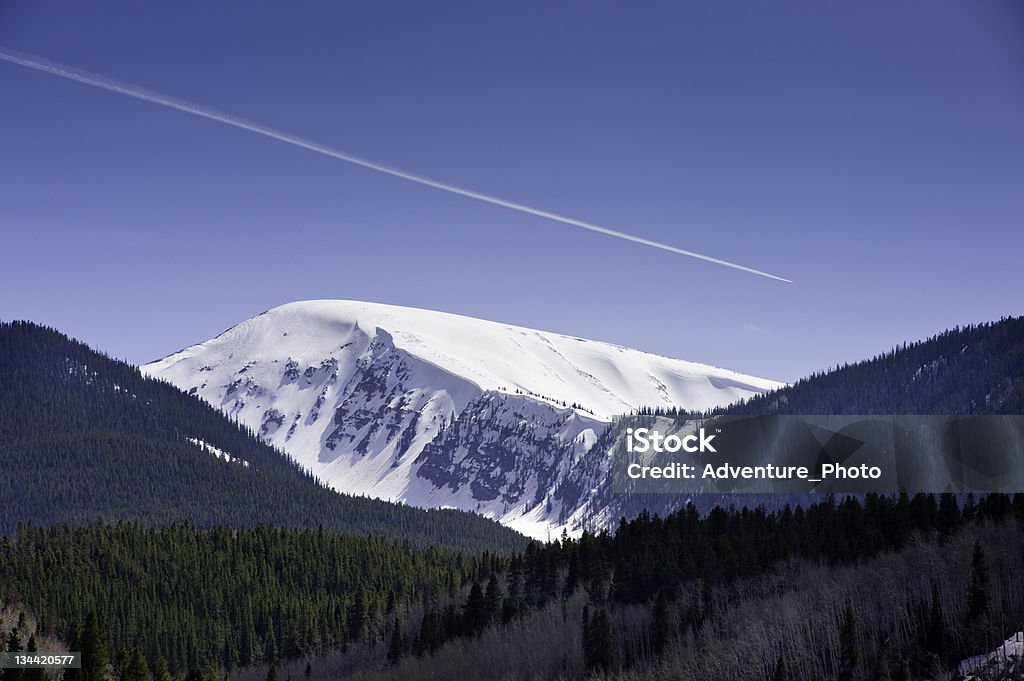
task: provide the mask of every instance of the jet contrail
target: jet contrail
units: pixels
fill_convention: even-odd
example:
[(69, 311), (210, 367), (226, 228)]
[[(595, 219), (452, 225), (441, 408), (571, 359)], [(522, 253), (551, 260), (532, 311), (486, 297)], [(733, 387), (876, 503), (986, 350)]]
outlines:
[(792, 280), (753, 268), (680, 248), (559, 214), (536, 208), (432, 179), (346, 153), (311, 141), (202, 106), (136, 86), (120, 82), (95, 74), (65, 66), (35, 56), (0, 50), (0, 59), (18, 65), (145, 101), (175, 109), (255, 133), (369, 169), (454, 194), (602, 234), (731, 268), (786, 283), (792, 283)]

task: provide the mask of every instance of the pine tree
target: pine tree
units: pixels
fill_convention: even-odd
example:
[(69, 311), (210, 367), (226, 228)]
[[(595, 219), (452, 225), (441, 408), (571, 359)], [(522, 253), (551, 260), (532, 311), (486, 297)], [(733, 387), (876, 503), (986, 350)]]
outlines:
[(279, 681), (279, 677), (278, 672), (276, 665), (272, 664), (269, 669), (266, 676), (266, 681)]
[(666, 647), (670, 636), (669, 623), (668, 600), (663, 591), (659, 591), (652, 610), (651, 621), (651, 629), (650, 633), (652, 649), (655, 655), (661, 655), (664, 651)]
[[(22, 677), (23, 681), (45, 681), (47, 678), (47, 674), (44, 668), (25, 669)], [(34, 634), (29, 636), (26, 646), (26, 652), (31, 653), (39, 652), (38, 645)]]
[(959, 526), (961, 519), (961, 513), (954, 494), (946, 492), (940, 495), (939, 514), (939, 531), (945, 534), (950, 534)]
[(363, 638), (367, 628), (369, 616), (368, 611), (367, 598), (363, 589), (359, 589), (350, 607), (348, 617), (348, 629), (350, 640), (355, 641), (359, 641)]
[[(71, 651), (81, 651), (81, 628), (77, 620), (73, 620), (68, 628), (67, 637), (68, 646)], [(62, 681), (81, 681), (81, 668), (68, 668), (63, 670)]]
[(926, 632), (926, 647), (928, 651), (934, 655), (941, 657), (945, 655), (945, 626), (938, 584), (933, 583), (932, 588), (931, 604)]
[(106, 635), (95, 612), (90, 610), (82, 630), (81, 639), (82, 666), (81, 671), (81, 681), (107, 681), (109, 676), (108, 670), (109, 664), (109, 648)]
[(172, 677), (170, 671), (167, 661), (164, 657), (159, 657), (156, 662), (154, 677), (154, 681), (172, 681)]
[(971, 575), (967, 597), (968, 611), (968, 616), (971, 621), (978, 618), (987, 612), (989, 607), (988, 586), (989, 578), (986, 558), (980, 541), (976, 540), (973, 547), (971, 566)]
[(503, 603), (502, 608), (502, 623), (507, 624), (519, 613), (522, 606), (522, 568), (521, 563), (518, 557), (514, 557), (509, 568), (508, 575), (508, 594)]
[(565, 582), (563, 586), (563, 597), (569, 599), (579, 585), (580, 577), (580, 562), (578, 550), (570, 549), (568, 570)]
[(503, 600), (503, 597), (496, 573), (492, 573), (488, 581), (484, 597), (485, 611), (485, 620), (488, 625), (496, 621), (500, 613)]
[(121, 681), (149, 681), (149, 669), (141, 646), (136, 644), (130, 653)]
[(583, 623), (583, 640), (584, 662), (587, 669), (599, 669), (607, 671), (611, 669), (613, 662), (613, 635), (610, 621), (604, 608), (598, 608), (591, 617), (587, 609), (584, 610)]
[(486, 607), (483, 592), (478, 582), (474, 582), (472, 586), (466, 603), (464, 607), (464, 629), (468, 634), (473, 635), (479, 634), (483, 629), (486, 624)]
[(293, 618), (288, 624), (285, 631), (284, 640), (282, 648), (282, 655), (288, 659), (295, 659), (303, 656), (303, 646), (298, 629), (297, 623)]
[[(13, 653), (22, 651), (21, 642), (17, 628), (13, 628), (8, 635), (6, 642), (6, 648), (7, 652)], [(13, 668), (2, 669), (3, 674), (2, 681), (23, 681), (24, 671), (21, 669)]]
[(589, 669), (591, 665), (590, 661), (591, 649), (591, 615), (589, 605), (584, 606), (582, 614), (582, 635), (581, 639), (584, 662), (585, 666)]
[(840, 648), (839, 670), (836, 681), (854, 681), (859, 657), (859, 649), (857, 637), (857, 625), (856, 616), (851, 602), (847, 602), (844, 611), (842, 625), (839, 638)]
[(387, 655), (388, 662), (395, 665), (402, 656), (404, 651), (404, 643), (401, 632), (399, 618), (395, 617), (393, 625), (392, 635)]

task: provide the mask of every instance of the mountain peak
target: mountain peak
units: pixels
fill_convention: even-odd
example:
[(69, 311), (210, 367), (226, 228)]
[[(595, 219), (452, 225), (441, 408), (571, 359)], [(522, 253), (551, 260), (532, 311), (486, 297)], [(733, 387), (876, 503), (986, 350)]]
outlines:
[(678, 406), (702, 411), (781, 386), (783, 384), (699, 363), (662, 357), (614, 344), (432, 310), (349, 300), (313, 300), (288, 303), (271, 309), (238, 324), (214, 338), (144, 366), (144, 370), (178, 383), (197, 369), (190, 360), (194, 357), (215, 355), (221, 358), (245, 356), (252, 360), (278, 359), (286, 353), (309, 360), (332, 356), (359, 345), (378, 331), (388, 334), (394, 346), (476, 385), (478, 389), (525, 394), (560, 404), (576, 404), (603, 420), (642, 406)]
[(781, 384), (707, 365), (663, 357), (612, 344), (431, 310), (343, 300), (312, 300), (286, 304), (239, 323), (214, 338), (142, 367), (142, 371), (166, 380), (224, 410), (290, 455), (336, 489), (429, 507), (450, 506), (479, 512), (536, 535), (546, 531), (552, 514), (569, 517), (574, 509), (558, 509), (548, 494), (580, 462), (614, 416), (648, 406), (704, 410), (756, 395)]

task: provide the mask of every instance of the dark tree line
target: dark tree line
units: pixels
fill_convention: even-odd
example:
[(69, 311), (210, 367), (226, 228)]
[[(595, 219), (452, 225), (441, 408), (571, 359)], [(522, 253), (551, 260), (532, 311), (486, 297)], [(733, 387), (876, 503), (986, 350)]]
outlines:
[[(602, 670), (631, 666), (658, 657), (680, 633), (700, 631), (715, 614), (711, 592), (742, 580), (757, 578), (785, 561), (802, 560), (827, 567), (858, 566), (881, 554), (898, 551), (921, 537), (943, 543), (966, 526), (1024, 520), (1024, 496), (988, 495), (976, 501), (970, 496), (962, 506), (953, 494), (904, 496), (892, 498), (869, 494), (863, 501), (853, 497), (771, 512), (760, 509), (725, 510), (719, 507), (702, 517), (692, 505), (665, 518), (644, 514), (631, 521), (621, 521), (617, 530), (546, 544), (532, 543), (525, 552), (498, 564), (507, 588), (500, 608), (492, 605), (490, 622), (505, 624), (583, 591), (590, 603), (583, 613), (582, 632), (583, 660), (587, 669)], [(921, 651), (931, 651), (945, 665), (984, 646), (991, 622), (981, 626), (987, 603), (987, 573), (979, 544), (974, 555), (967, 615), (956, 647), (945, 635), (922, 641)], [(436, 651), (445, 640), (480, 633), (471, 615), (481, 592), (477, 583), (462, 608), (450, 604), (444, 614), (428, 609), (418, 631), (431, 645), (412, 649), (416, 655)], [(614, 638), (608, 612), (638, 606), (648, 611), (644, 640), (638, 649)], [(855, 644), (857, 624), (853, 604), (847, 603), (844, 612), (838, 657), (839, 679), (851, 679), (860, 662)], [(694, 587), (699, 586), (700, 595), (693, 597)]]
[[(991, 495), (960, 504), (953, 495), (849, 498), (778, 511), (717, 509), (702, 517), (692, 506), (665, 518), (644, 514), (610, 532), (542, 544), (533, 542), (520, 554), (471, 557), (435, 550), (419, 550), (373, 540), (310, 530), (171, 527), (153, 529), (130, 523), (81, 527), (22, 527), (15, 536), (0, 539), (0, 595), (37, 613), (47, 627), (73, 640), (92, 612), (102, 622), (115, 655), (130, 661), (136, 645), (150, 668), (165, 660), (173, 670), (230, 669), (314, 656), (349, 647), (386, 650), (387, 664), (433, 656), (452, 640), (473, 640), (496, 628), (515, 627), (548, 608), (583, 598), (587, 608), (573, 626), (581, 627), (581, 657), (592, 671), (630, 669), (653, 663), (682, 637), (699, 635), (733, 602), (720, 596), (746, 581), (759, 579), (779, 565), (798, 560), (830, 570), (859, 565), (922, 540), (947, 543), (965, 528), (1024, 519), (1024, 496)], [(970, 581), (963, 588), (964, 621), (950, 628), (951, 605), (933, 597), (912, 603), (913, 621), (921, 623), (920, 655), (930, 654), (944, 664), (975, 651), (994, 635), (989, 618), (991, 582), (984, 549), (978, 544), (971, 559)], [(859, 622), (852, 603), (843, 617), (835, 668), (861, 669)], [(620, 626), (627, 615), (643, 625), (627, 636)]]
[[(230, 670), (242, 666), (306, 657), (327, 650), (378, 638), (379, 622), (403, 603), (457, 591), (478, 572), (479, 564), (493, 561), (485, 554), (477, 559), (434, 549), (416, 550), (377, 540), (316, 531), (261, 527), (250, 529), (199, 529), (185, 525), (152, 529), (128, 522), (115, 525), (23, 527), (12, 537), (0, 537), (0, 593), (6, 601), (19, 604), (38, 615), (44, 629), (72, 642), (109, 641), (110, 650), (131, 655), (136, 644), (150, 664), (162, 659), (177, 671), (210, 666)], [(484, 627), (489, 620), (468, 618), (466, 627)]]
[[(916, 497), (845, 499), (770, 513), (734, 510), (699, 516), (689, 509), (662, 519), (650, 515), (623, 523), (617, 531), (529, 547), (525, 553), (480, 567), (475, 584), (437, 608), (418, 609), (407, 618), (395, 617), (400, 637), (384, 641), (390, 653), (380, 667), (331, 664), (328, 657), (314, 662), (316, 680), (340, 676), (365, 681), (435, 678), (492, 679), (497, 669), (502, 679), (606, 679), (646, 681), (691, 678), (728, 681), (906, 681), (943, 678), (962, 659), (991, 650), (1024, 623), (1024, 497), (987, 496), (978, 500), (920, 495)], [(494, 576), (503, 604), (485, 628), (473, 630), (465, 626)], [(400, 645), (427, 637), (437, 644), (424, 649)], [(750, 550), (739, 548), (760, 533), (767, 535)], [(494, 661), (480, 669), (466, 659)]]

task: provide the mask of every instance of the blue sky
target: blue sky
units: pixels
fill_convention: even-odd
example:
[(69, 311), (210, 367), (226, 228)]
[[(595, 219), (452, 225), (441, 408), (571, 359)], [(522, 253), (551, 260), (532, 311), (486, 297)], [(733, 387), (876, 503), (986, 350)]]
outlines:
[(359, 299), (437, 309), (618, 343), (788, 381), (956, 325), (1024, 313), (1024, 79), (1024, 7), (1017, 2), (689, 2), (173, 3), (60, 3), (7, 1), (0, 4), (0, 44), (183, 98), (416, 173), (793, 278), (787, 285), (421, 187), (205, 120), (0, 62), (0, 319), (26, 318), (55, 326), (118, 357), (142, 363), (209, 337), (242, 319), (286, 301), (315, 298)]

